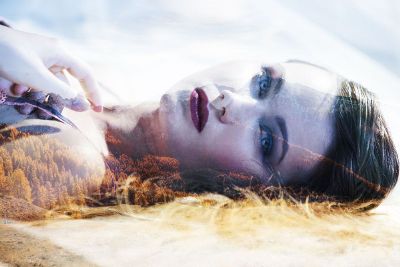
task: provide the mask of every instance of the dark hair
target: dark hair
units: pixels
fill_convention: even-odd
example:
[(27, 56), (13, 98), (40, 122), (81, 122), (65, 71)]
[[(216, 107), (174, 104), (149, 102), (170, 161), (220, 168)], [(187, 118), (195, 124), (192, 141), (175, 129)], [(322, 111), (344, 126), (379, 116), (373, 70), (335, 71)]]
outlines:
[(399, 163), (397, 153), (384, 119), (375, 99), (375, 95), (357, 83), (343, 79), (333, 109), (335, 125), (335, 137), (329, 151), (317, 168), (309, 183), (309, 189), (314, 192), (328, 196), (339, 202), (356, 204), (369, 203), (365, 208), (369, 209), (378, 205), (394, 187), (398, 179), (399, 171)]

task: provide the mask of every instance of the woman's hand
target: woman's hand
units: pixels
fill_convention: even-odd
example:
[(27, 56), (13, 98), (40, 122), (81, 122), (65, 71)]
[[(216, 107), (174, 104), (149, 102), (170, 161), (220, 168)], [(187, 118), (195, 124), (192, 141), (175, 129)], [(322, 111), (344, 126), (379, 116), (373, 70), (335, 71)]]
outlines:
[[(87, 100), (90, 102), (93, 110), (98, 112), (102, 111), (102, 102), (99, 91), (98, 85), (88, 65), (72, 55), (55, 39), (29, 33), (19, 31), (2, 26), (0, 26), (0, 88), (13, 95), (25, 95), (30, 87), (32, 92), (52, 93), (62, 97), (64, 105), (74, 110), (81, 111), (86, 109), (90, 106), (83, 97), (78, 95), (77, 91), (70, 87), (64, 74), (64, 70), (68, 71), (72, 76), (78, 79), (85, 92)], [(86, 101), (87, 107), (83, 107)]]

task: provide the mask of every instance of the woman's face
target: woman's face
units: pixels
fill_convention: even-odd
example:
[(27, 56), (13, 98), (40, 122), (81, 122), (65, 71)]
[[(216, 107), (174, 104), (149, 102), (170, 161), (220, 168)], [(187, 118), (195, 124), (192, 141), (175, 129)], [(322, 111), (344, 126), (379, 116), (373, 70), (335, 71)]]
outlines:
[(268, 65), (251, 62), (241, 62), (229, 63), (214, 67), (188, 77), (175, 85), (160, 101), (160, 127), (166, 142), (168, 153), (179, 160), (183, 168), (213, 168), (223, 170), (244, 172), (261, 177), (268, 184), (276, 184), (279, 176), (282, 184), (304, 183), (313, 170), (326, 153), (333, 139), (334, 130), (332, 112), (333, 101), (337, 91), (337, 75), (307, 63), (293, 61), (285, 63)]

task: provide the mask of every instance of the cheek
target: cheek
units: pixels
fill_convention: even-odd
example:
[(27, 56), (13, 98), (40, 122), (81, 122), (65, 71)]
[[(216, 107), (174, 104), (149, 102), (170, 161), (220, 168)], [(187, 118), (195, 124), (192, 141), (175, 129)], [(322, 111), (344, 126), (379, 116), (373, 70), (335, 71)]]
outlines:
[(207, 143), (207, 150), (208, 156), (213, 158), (217, 166), (215, 167), (223, 168), (231, 170), (243, 170), (247, 169), (251, 162), (254, 157), (254, 144), (253, 139), (250, 133), (245, 131), (231, 130), (227, 129), (222, 135), (215, 138), (211, 141)]

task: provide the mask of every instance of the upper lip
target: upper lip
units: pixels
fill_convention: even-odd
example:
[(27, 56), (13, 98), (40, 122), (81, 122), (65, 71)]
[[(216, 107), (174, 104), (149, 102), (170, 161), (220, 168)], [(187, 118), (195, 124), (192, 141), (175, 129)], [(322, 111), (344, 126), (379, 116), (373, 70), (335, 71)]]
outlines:
[(190, 96), (190, 102), (189, 100), (190, 106), (191, 118), (194, 125), (198, 131), (199, 132), (201, 132), (204, 128), (207, 122), (209, 113), (208, 106), (208, 99), (207, 95), (204, 90), (200, 88), (195, 88), (192, 92)]

